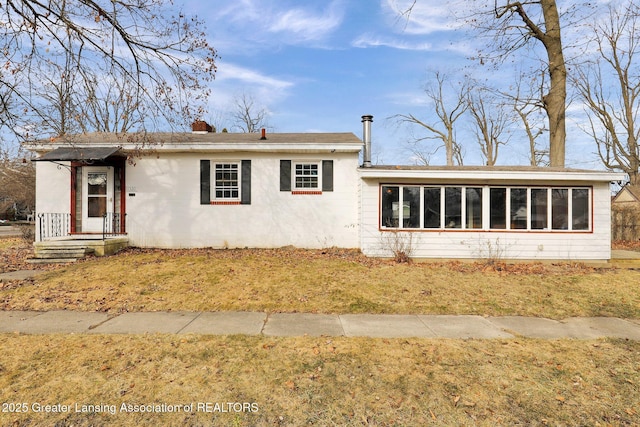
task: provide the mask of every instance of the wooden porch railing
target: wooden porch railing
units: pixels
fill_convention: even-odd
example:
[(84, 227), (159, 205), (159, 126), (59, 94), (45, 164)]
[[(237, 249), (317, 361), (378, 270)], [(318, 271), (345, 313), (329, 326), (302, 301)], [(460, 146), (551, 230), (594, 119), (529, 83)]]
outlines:
[(103, 239), (110, 236), (120, 235), (125, 233), (125, 224), (126, 216), (119, 213), (107, 213), (103, 215)]
[[(38, 213), (37, 217), (39, 225), (39, 233), (40, 241), (59, 237), (63, 237), (71, 235), (71, 213)], [(119, 213), (108, 213), (103, 215), (102, 237), (103, 241), (107, 237), (125, 234), (125, 222), (126, 216)]]
[(39, 235), (40, 241), (51, 238), (68, 236), (70, 234), (71, 216), (69, 213), (38, 213), (37, 217), (39, 225)]

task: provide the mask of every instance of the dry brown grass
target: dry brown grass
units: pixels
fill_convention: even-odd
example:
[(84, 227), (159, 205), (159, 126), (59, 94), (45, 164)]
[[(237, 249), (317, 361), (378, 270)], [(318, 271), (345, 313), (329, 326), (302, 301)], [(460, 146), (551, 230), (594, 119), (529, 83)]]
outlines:
[[(638, 369), (640, 343), (620, 340), (450, 340), (233, 336), (159, 335), (32, 335), (0, 334), (0, 401), (8, 405), (25, 403), (28, 413), (0, 412), (0, 425), (118, 426), (161, 425), (181, 426), (416, 425), (604, 425), (640, 425), (640, 376)], [(559, 317), (587, 314), (639, 317), (638, 271), (600, 270), (578, 265), (398, 264), (365, 258), (352, 251), (245, 250), (241, 251), (176, 251), (130, 250), (118, 256), (89, 260), (50, 271), (32, 282), (14, 282), (0, 289), (0, 299), (3, 309), (156, 310), (251, 310), (323, 312), (520, 314)], [(121, 413), (121, 404), (182, 405), (195, 402), (195, 412), (159, 413)], [(197, 402), (225, 405), (229, 402), (254, 404), (257, 412), (198, 412)], [(115, 406), (115, 413), (75, 413), (75, 405)], [(35, 413), (33, 405), (71, 405), (71, 413)], [(7, 258), (7, 248), (0, 247), (0, 256), (16, 261), (17, 254)]]
[[(0, 424), (18, 426), (44, 425), (107, 426), (172, 425), (176, 426), (357, 425), (476, 425), (481, 426), (510, 425), (640, 425), (640, 376), (636, 367), (640, 356), (640, 343), (620, 341), (450, 340), (334, 338), (274, 338), (235, 336), (34, 336), (0, 335), (0, 393), (2, 402), (28, 403), (28, 414), (0, 413)], [(201, 402), (219, 403), (242, 402), (257, 404), (257, 412), (132, 414), (119, 412), (122, 403), (174, 405)], [(116, 405), (118, 413), (58, 414), (33, 413), (32, 404), (71, 405)]]
[(355, 251), (341, 250), (314, 251), (289, 249), (267, 250), (203, 250), (132, 250), (107, 258), (94, 258), (45, 273), (32, 282), (9, 285), (0, 290), (0, 309), (39, 310), (60, 309), (115, 312), (168, 310), (217, 311), (237, 310), (279, 312), (470, 314), (540, 316), (559, 319), (574, 316), (611, 316), (640, 319), (640, 271), (599, 269), (578, 264), (554, 264), (423, 263), (401, 264), (367, 258)]

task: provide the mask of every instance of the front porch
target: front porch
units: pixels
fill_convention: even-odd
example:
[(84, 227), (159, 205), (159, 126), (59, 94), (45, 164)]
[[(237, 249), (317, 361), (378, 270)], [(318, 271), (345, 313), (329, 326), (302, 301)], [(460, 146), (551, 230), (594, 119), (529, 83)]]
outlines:
[(102, 232), (75, 232), (73, 225), (73, 215), (69, 213), (37, 213), (37, 240), (34, 244), (35, 260), (42, 262), (71, 262), (90, 254), (97, 256), (111, 255), (128, 246), (128, 238), (125, 232), (125, 217), (119, 214), (109, 213), (102, 215)]
[(56, 165), (57, 170), (69, 170), (69, 189), (68, 196), (61, 191), (62, 187), (48, 188), (49, 193), (57, 192), (57, 198), (40, 199), (36, 206), (36, 239), (40, 241), (69, 236), (90, 235), (89, 239), (126, 234), (126, 200), (125, 190), (126, 170), (126, 157), (118, 147), (93, 147), (89, 148), (59, 147), (35, 159), (39, 164), (38, 170), (46, 163)]

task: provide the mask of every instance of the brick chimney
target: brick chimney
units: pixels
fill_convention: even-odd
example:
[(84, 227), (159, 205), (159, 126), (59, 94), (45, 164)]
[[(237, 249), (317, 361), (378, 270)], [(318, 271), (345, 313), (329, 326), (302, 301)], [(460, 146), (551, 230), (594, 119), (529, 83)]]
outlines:
[(201, 120), (197, 120), (192, 123), (192, 133), (208, 133), (213, 131), (213, 127), (206, 122)]

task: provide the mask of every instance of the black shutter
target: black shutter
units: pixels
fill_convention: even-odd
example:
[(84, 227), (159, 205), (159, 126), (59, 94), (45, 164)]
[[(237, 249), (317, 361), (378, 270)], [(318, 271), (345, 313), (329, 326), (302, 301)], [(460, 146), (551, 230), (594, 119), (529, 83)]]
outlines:
[(291, 160), (280, 160), (280, 191), (291, 191)]
[(210, 170), (211, 168), (209, 160), (200, 160), (200, 204), (210, 204), (210, 183), (211, 179)]
[(241, 204), (251, 204), (251, 160), (241, 160)]
[(329, 192), (333, 191), (333, 160), (322, 160), (322, 191), (326, 191)]

